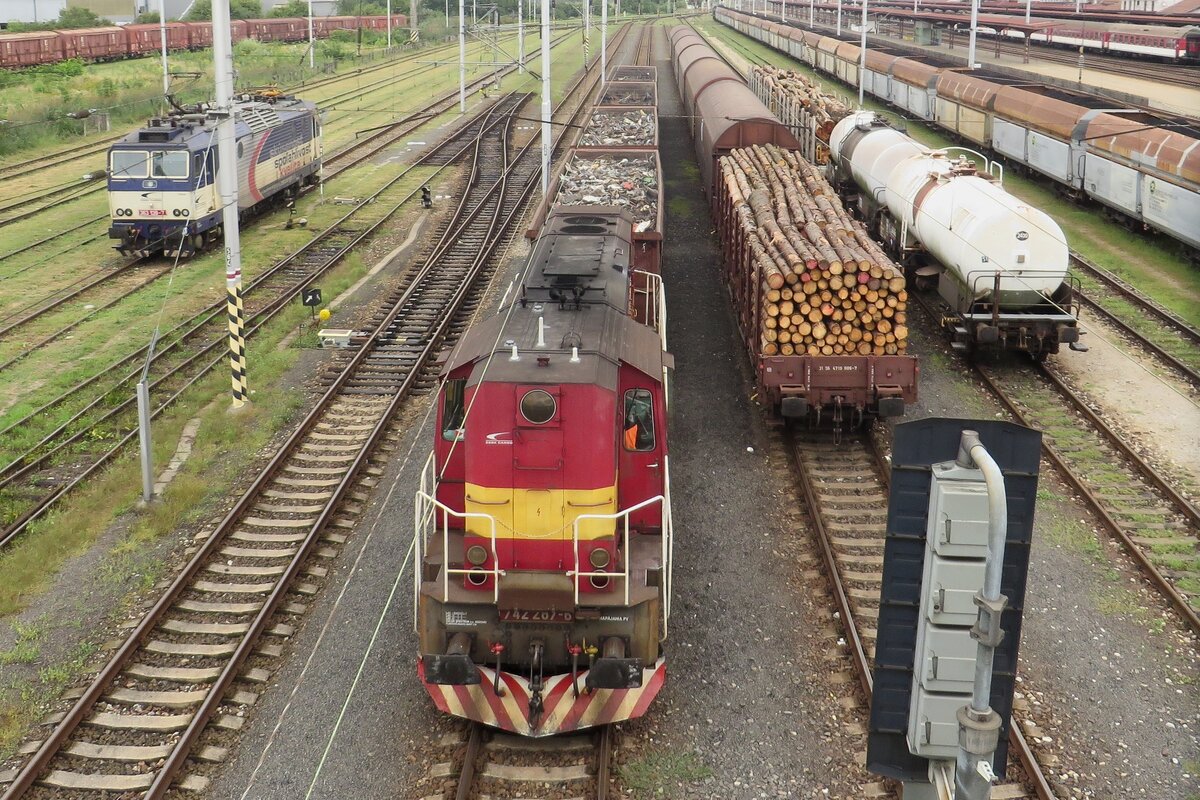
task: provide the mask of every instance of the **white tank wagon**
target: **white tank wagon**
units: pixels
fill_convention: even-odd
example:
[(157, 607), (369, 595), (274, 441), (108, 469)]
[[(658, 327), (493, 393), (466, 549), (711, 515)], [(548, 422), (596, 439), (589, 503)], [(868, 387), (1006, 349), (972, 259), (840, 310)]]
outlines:
[(1080, 350), (1075, 285), (1068, 271), (1069, 249), (1062, 230), (1050, 216), (1010, 195), (992, 175), (978, 172), (975, 163), (964, 156), (953, 158), (948, 151), (929, 149), (891, 127), (872, 112), (859, 112), (840, 121), (829, 138), (835, 177), (857, 188), (860, 212), (908, 270), (912, 283), (919, 287), (936, 281), (937, 291), (954, 312), (942, 318), (956, 348), (971, 351), (982, 345), (1027, 352), (1039, 359), (1057, 352), (1062, 342)]

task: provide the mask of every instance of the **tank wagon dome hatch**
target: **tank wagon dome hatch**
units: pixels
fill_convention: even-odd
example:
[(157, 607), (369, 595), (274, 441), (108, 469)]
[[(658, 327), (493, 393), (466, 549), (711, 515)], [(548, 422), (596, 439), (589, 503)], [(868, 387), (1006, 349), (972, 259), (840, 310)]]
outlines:
[[(502, 382), (535, 380), (556, 383), (594, 383), (615, 390), (618, 365), (623, 363), (659, 380), (663, 368), (674, 364), (654, 329), (631, 320), (628, 315), (632, 217), (625, 209), (591, 206), (556, 209), (547, 220), (545, 232), (536, 242), (528, 271), (517, 298), (497, 315), (473, 327), (453, 349), (443, 369), (444, 375), (494, 355), (486, 366), (472, 370), (471, 384), (484, 380)], [(577, 361), (572, 360), (573, 348), (578, 348)], [(511, 360), (514, 346), (519, 360)]]

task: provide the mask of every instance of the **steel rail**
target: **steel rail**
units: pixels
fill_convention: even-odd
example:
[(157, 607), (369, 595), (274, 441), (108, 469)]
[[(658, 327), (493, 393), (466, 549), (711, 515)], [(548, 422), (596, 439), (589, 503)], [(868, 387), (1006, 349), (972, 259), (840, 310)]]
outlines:
[[(127, 134), (122, 133), (95, 141), (37, 156), (0, 167), (0, 178), (5, 180), (17, 177), (49, 167), (56, 166), (98, 153), (107, 148), (112, 143), (122, 138)], [(293, 92), (307, 91), (370, 74), (374, 72), (399, 66), (411, 61), (427, 58), (440, 50), (450, 50), (457, 47), (453, 43), (405, 54), (393, 59), (386, 59), (381, 63), (355, 69), (345, 73), (324, 77), (310, 83), (302, 81), (298, 84), (282, 88), (284, 92)], [(89, 149), (93, 152), (84, 153), (80, 151)], [(50, 160), (54, 163), (41, 163)]]
[[(262, 493), (340, 395), (346, 383), (373, 350), (369, 345), (360, 348), (308, 415), (302, 421), (156, 603), (22, 769), (3, 796), (3, 800), (14, 800), (24, 795), (95, 706), (204, 566), (218, 551), (230, 533), (260, 499)], [(415, 366), (375, 425), (282, 574), (221, 673), (210, 687), (187, 727), (175, 743), (171, 755), (163, 762), (144, 797), (148, 799), (164, 795), (210, 718), (215, 713), (240, 668), (263, 632), (332, 516), (366, 464), (419, 371)], [(452, 232), (466, 224), (448, 226), (441, 244), (375, 332), (372, 342), (385, 330), (403, 303), (430, 273)], [(454, 315), (450, 304), (438, 328), (443, 329)], [(481, 129), (475, 148), (478, 154), (478, 145), (490, 129)], [(432, 350), (439, 337), (431, 335), (426, 350)], [(465, 288), (459, 287), (458, 300), (465, 294)]]
[[(1009, 734), (1010, 746), (1015, 750), (1026, 776), (1031, 782), (1039, 800), (1058, 800), (1056, 795), (1022, 731), (1020, 726), (1010, 721)], [(890, 491), (891, 479), (890, 465), (886, 462), (877, 437), (873, 435), (867, 435), (868, 443), (884, 487)]]
[(1176, 314), (1106, 269), (1076, 253), (1070, 255), (1071, 264), (1096, 279), (1125, 299), (1141, 308), (1175, 330), (1185, 338), (1200, 346), (1200, 330), (1188, 323)]
[[(851, 646), (851, 657), (860, 684), (869, 703), (873, 693), (873, 682), (868, 658), (859, 633), (857, 619), (841, 577), (836, 555), (833, 550), (832, 535), (826, 526), (813, 477), (804, 468), (804, 460), (800, 455), (801, 447), (793, 431), (789, 426), (784, 436), (796, 467), (796, 471), (810, 520), (817, 534), (817, 542), (822, 554), (822, 560), (834, 597), (847, 641)], [(1009, 740), (1032, 787), (1040, 800), (1058, 800), (1019, 727), (1014, 721), (1009, 724)], [(885, 465), (878, 443), (872, 435), (866, 434), (864, 442), (877, 469), (880, 482), (885, 489), (890, 488), (890, 471)]]
[(482, 748), (483, 726), (479, 723), (472, 723), (467, 746), (464, 755), (463, 766), (458, 779), (455, 796), (456, 800), (470, 800), (471, 789), (475, 781), (476, 763)]
[(609, 724), (603, 726), (598, 733), (596, 780), (596, 800), (607, 800), (610, 777), (613, 741), (615, 734), (615, 725)]
[[(31, 454), (65, 430), (85, 413), (103, 402), (105, 396), (141, 374), (140, 367), (127, 374), (124, 379), (56, 429), (28, 451), (0, 469), (0, 489), (28, 473), (60, 451), (83, 438), (100, 423), (132, 408), (135, 399), (128, 398), (107, 412), (94, 423), (30, 460)], [(308, 273), (250, 316), (251, 326), (246, 333), (248, 337), (287, 306), (296, 294), (341, 261), (359, 243), (370, 236), (415, 195), (418, 190), (413, 190), (380, 218), (360, 231), (338, 251), (328, 256), (320, 267)], [(134, 438), (137, 430), (130, 430), (118, 443), (104, 453), (70, 482), (57, 487), (0, 532), (0, 548), (7, 545), (59, 500), (79, 485), (83, 480), (109, 461)], [(218, 335), (201, 349), (151, 383), (151, 389), (172, 378), (201, 358), (217, 350), (217, 355), (178, 390), (152, 411), (151, 417), (156, 418), (197, 381), (224, 362), (226, 340)], [(155, 353), (154, 362), (166, 356), (209, 323), (222, 322), (226, 304), (221, 300), (194, 317), (198, 321), (186, 334)], [(408, 172), (436, 155), (455, 140), (453, 135), (424, 154), (412, 165), (329, 227), (324, 233), (330, 234), (388, 188), (401, 180)], [(310, 251), (319, 249), (325, 240), (323, 236), (318, 236), (250, 282), (246, 292), (259, 286)], [(137, 357), (136, 353), (120, 363), (126, 363)], [(143, 354), (149, 349), (147, 344), (138, 351)], [(471, 120), (459, 132), (471, 125)]]
[[(404, 116), (363, 138), (351, 142), (324, 158), (324, 164), (330, 166), (354, 154), (354, 158), (323, 176), (324, 181), (330, 180), (345, 171), (360, 164), (400, 138), (420, 129), (433, 117), (450, 109), (457, 101), (457, 88), (420, 109)], [(0, 329), (0, 336), (45, 314), (79, 297), (87, 291), (108, 282), (105, 278), (150, 259), (147, 257), (137, 257), (120, 264), (106, 273), (99, 272), (100, 277), (68, 294), (47, 302)], [(130, 294), (152, 283), (151, 279), (123, 295), (93, 310), (88, 314), (26, 347), (0, 366), (1, 371), (74, 329), (96, 313), (111, 308)], [(489, 74), (468, 82), (467, 89), (470, 94), (492, 83), (493, 75)], [(552, 48), (562, 43), (569, 35), (565, 33), (552, 41)], [(513, 65), (500, 70), (500, 74), (506, 74), (517, 68)], [(527, 64), (537, 57), (535, 53), (526, 58)], [(14, 252), (31, 249), (31, 245)], [(44, 242), (56, 237), (48, 237)]]
[[(1070, 466), (1051, 442), (1043, 438), (1042, 451), (1064, 480), (1078, 492), (1112, 535), (1116, 536), (1150, 581), (1165, 597), (1194, 633), (1200, 634), (1200, 616), (1187, 599), (1158, 569), (1124, 528), (1106, 508), (1097, 495)], [(1078, 395), (1042, 363), (1038, 371), (1100, 434), (1102, 438), (1122, 453), (1132, 465), (1135, 472), (1140, 474), (1157, 488), (1194, 524), (1200, 524), (1200, 512), (1167, 483), (1164, 478), (1129, 447)], [(999, 383), (976, 361), (971, 361), (971, 368), (1005, 410), (1020, 424), (1035, 427)], [(932, 321), (938, 319), (937, 311), (918, 292), (909, 295)]]
[[(1063, 457), (1053, 445), (1043, 439), (1043, 452), (1066, 482), (1084, 497), (1093, 512), (1099, 517), (1111, 534), (1115, 535), (1151, 582), (1166, 598), (1177, 613), (1181, 616), (1194, 633), (1200, 634), (1200, 616), (1190, 603), (1158, 569), (1118, 521), (1108, 511), (1097, 495), (1067, 463)], [(1030, 425), (1029, 421), (999, 384), (986, 371), (975, 365), (976, 373), (1005, 409), (1019, 424)]]
[(1082, 304), (1108, 324), (1132, 339), (1141, 347), (1149, 352), (1196, 386), (1200, 386), (1200, 371), (1188, 365), (1124, 321), (1093, 299), (1085, 295), (1080, 297)]
[[(533, 139), (509, 162), (506, 151), (504, 171), (459, 225), (448, 225), (439, 245), (377, 328), (368, 345), (360, 348), (329, 389), (192, 559), (54, 730), (22, 768), (1, 798), (11, 800), (23, 796), (95, 705), (191, 581), (224, 540), (219, 531), (230, 531), (257, 500), (263, 488), (282, 468), (287, 458), (294, 452), (367, 357), (423, 281), (432, 274), (438, 257), (476, 215), (482, 214), (488, 197), (498, 194), (490, 230), (509, 230), (520, 214), (541, 170), (534, 165), (507, 213), (504, 200), (509, 177), (533, 151)], [(230, 660), (210, 688), (187, 728), (157, 772), (144, 798), (162, 798), (180, 770), (208, 720), (215, 713), (244, 662), (318, 539), (407, 395), (407, 390), (419, 380), (420, 368), (437, 347), (469, 293), (476, 277), (503, 237), (491, 235), (488, 246), (480, 249), (450, 302), (443, 305), (444, 313), (429, 337), (427, 345), (387, 407), (281, 576)], [(503, 141), (507, 140), (517, 106), (508, 114)], [(475, 146), (478, 167), (479, 144), (491, 127), (481, 127)], [(586, 72), (568, 91), (574, 93), (587, 76)], [(458, 209), (465, 210), (469, 193), (465, 193)], [(573, 114), (579, 115), (582, 105)]]

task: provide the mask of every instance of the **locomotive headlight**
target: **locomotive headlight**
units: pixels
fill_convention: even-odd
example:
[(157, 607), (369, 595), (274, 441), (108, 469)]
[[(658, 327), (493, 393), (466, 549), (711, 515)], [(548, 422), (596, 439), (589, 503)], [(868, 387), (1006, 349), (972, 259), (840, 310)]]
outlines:
[(133, 210), (131, 209), (125, 209), (124, 211), (124, 215), (127, 216), (132, 216), (133, 214)]
[(181, 211), (181, 215), (186, 218), (190, 215), (190, 211), (188, 209), (184, 209)]
[(466, 557), (469, 563), (474, 566), (479, 566), (483, 565), (487, 557), (487, 549), (480, 545), (474, 545), (467, 549)]
[(611, 560), (611, 554), (607, 549), (601, 548), (594, 548), (589, 555), (589, 560), (592, 566), (597, 569), (602, 569), (608, 566)]
[(172, 213), (173, 215), (174, 216), (178, 218), (180, 215), (180, 210), (178, 209), (173, 209)]

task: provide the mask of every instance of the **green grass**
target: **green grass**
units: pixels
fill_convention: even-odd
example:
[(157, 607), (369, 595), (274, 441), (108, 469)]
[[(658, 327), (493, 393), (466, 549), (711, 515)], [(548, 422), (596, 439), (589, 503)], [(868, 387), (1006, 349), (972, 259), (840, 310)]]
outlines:
[(636, 800), (647, 800), (660, 798), (667, 800), (696, 796), (689, 788), (688, 784), (711, 777), (713, 771), (694, 753), (675, 753), (652, 748), (644, 753), (640, 757), (621, 766), (619, 772), (623, 788)]
[(0, 665), (21, 664), (28, 664), (37, 660), (41, 654), (40, 641), (44, 636), (45, 631), (37, 625), (23, 624), (16, 620), (12, 625), (16, 639), (13, 647), (6, 651), (0, 652)]
[(61, 660), (45, 666), (39, 670), (36, 679), (20, 679), (0, 688), (0, 758), (7, 758), (13, 754), (29, 726), (48, 711), (51, 703), (79, 676), (99, 649), (97, 643), (86, 641), (76, 646)]
[[(193, 415), (201, 419), (191, 456), (158, 503), (139, 510), (140, 471), (133, 453), (126, 454), (31, 529), (0, 556), (0, 617), (18, 614), (51, 585), (54, 577), (69, 559), (85, 553), (118, 521), (117, 542), (99, 561), (100, 582), (118, 596), (117, 606), (130, 603), (140, 592), (150, 590), (167, 569), (155, 545), (171, 532), (215, 516), (230, 498), (235, 479), (269, 454), (273, 437), (292, 426), (304, 395), (283, 385), (282, 377), (294, 367), (303, 345), (280, 346), (283, 338), (309, 322), (309, 311), (295, 303), (247, 343), (253, 403), (236, 415), (228, 414), (228, 375), (220, 369), (194, 386), (153, 424), (156, 471), (174, 452), (182, 428)], [(129, 347), (143, 339), (163, 298), (163, 288), (124, 308), (91, 336), (78, 336), (72, 346), (42, 352), (25, 377), (38, 382), (52, 372), (51, 383), (91, 374), (99, 358), (112, 359), (114, 346)], [(36, 678), (0, 684), (0, 760), (10, 754), (24, 732), (62, 688), (81, 673), (96, 644), (87, 642), (61, 663), (41, 665)], [(186, 308), (223, 293), (219, 253), (199, 259), (177, 272), (166, 319), (180, 319)], [(242, 241), (247, 276), (308, 238), (312, 232), (278, 230), (284, 216), (278, 213)], [(367, 272), (369, 260), (355, 252), (319, 282), (327, 299), (335, 298)], [(555, 85), (560, 92), (579, 65), (581, 55), (563, 47), (556, 51)], [(385, 164), (347, 176), (355, 194), (362, 194), (397, 167)], [(323, 217), (347, 210), (309, 195), (299, 209), (315, 229)], [(15, 662), (35, 664), (40, 656), (32, 650), (37, 641), (30, 632), (10, 653)], [(404, 180), (414, 188), (429, 178), (430, 169), (416, 169)], [(403, 231), (411, 222), (416, 209), (401, 213), (388, 226)], [(536, 80), (531, 76), (515, 84), (532, 88)], [(9, 419), (20, 411), (10, 408)], [(338, 325), (337, 313), (329, 324)]]

